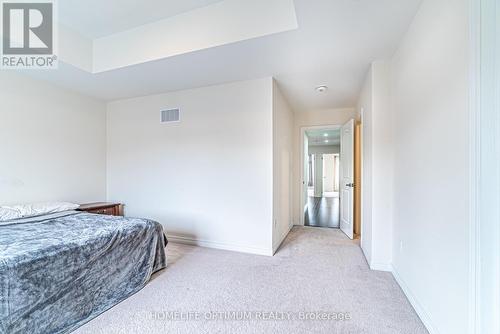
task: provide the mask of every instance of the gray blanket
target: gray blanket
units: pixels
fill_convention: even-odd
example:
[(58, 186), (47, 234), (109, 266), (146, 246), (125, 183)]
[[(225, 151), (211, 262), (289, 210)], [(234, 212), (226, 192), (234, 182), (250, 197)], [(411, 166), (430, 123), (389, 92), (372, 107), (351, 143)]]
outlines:
[(165, 240), (161, 224), (150, 220), (99, 215), (84, 213), (69, 212), (50, 217), (44, 216), (38, 218), (0, 224), (0, 334), (27, 333), (67, 333), (100, 314), (141, 289), (148, 282), (152, 273), (166, 267)]

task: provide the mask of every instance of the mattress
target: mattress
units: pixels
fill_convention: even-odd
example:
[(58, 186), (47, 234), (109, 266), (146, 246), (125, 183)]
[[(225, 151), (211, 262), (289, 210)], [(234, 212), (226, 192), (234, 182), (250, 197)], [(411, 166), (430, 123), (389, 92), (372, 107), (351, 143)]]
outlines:
[(99, 215), (72, 211), (45, 216), (0, 223), (0, 334), (31, 333), (68, 333), (135, 293), (145, 286), (153, 273), (167, 266), (165, 247), (167, 242), (161, 224), (152, 220)]

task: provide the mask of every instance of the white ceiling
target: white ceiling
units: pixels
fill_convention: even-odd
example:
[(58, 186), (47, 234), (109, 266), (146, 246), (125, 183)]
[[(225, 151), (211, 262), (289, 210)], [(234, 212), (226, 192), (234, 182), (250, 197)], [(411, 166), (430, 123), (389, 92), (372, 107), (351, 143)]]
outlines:
[[(207, 49), (96, 74), (86, 72), (60, 62), (59, 70), (41, 71), (31, 71), (29, 74), (82, 93), (105, 100), (112, 100), (223, 83), (271, 76), (275, 77), (293, 109), (300, 112), (315, 109), (354, 107), (370, 62), (391, 57), (417, 10), (420, 0), (294, 0), (299, 29)], [(175, 13), (191, 6), (203, 5), (213, 1), (192, 1), (128, 0), (86, 1), (64, 0), (75, 5), (71, 12), (62, 8), (60, 14), (62, 20), (89, 36), (105, 35), (116, 30), (134, 26), (144, 21)], [(313, 89), (319, 85), (328, 85), (329, 91), (320, 94)], [(106, 23), (106, 13), (112, 12), (115, 7), (119, 9), (112, 16), (113, 23)], [(89, 10), (94, 4), (102, 10)], [(80, 8), (80, 15), (75, 11)]]
[(59, 21), (72, 28), (84, 36), (93, 39), (106, 36), (127, 30), (162, 19), (170, 17), (198, 8), (203, 7), (220, 1), (222, 0), (83, 0), (65, 0), (58, 1)]
[(336, 145), (340, 145), (340, 129), (318, 129), (314, 130), (309, 130), (305, 132), (308, 138), (309, 146), (317, 146)]

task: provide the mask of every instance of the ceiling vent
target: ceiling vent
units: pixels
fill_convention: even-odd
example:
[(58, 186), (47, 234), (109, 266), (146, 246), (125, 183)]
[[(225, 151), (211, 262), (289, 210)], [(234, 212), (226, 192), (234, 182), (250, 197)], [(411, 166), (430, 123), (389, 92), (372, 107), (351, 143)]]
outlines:
[(180, 120), (180, 111), (178, 108), (176, 109), (162, 110), (161, 113), (161, 121), (162, 123), (179, 122)]

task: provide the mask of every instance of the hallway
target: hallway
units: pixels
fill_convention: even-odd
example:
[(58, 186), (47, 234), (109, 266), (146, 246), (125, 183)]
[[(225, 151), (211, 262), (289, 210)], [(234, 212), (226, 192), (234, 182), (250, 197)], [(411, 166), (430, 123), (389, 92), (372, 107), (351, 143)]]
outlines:
[(307, 226), (316, 227), (339, 228), (339, 199), (338, 194), (335, 196), (314, 197), (310, 196), (308, 198), (308, 209), (305, 214), (304, 225)]

